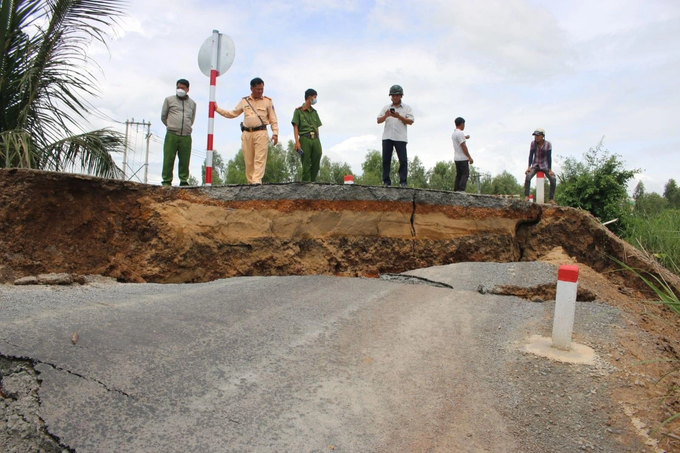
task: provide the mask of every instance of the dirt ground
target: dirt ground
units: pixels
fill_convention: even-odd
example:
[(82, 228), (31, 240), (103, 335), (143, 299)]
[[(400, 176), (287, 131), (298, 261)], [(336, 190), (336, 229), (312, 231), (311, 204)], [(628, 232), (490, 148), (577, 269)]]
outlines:
[(649, 436), (650, 451), (680, 451), (680, 417), (661, 427), (663, 422), (680, 411), (680, 317), (667, 307), (651, 301), (648, 295), (626, 286), (625, 280), (636, 277), (615, 272), (600, 273), (568, 256), (559, 246), (538, 260), (557, 264), (579, 264), (579, 286), (597, 295), (597, 300), (603, 301), (622, 310), (626, 321), (633, 329), (620, 329), (618, 336), (619, 344), (612, 347), (607, 358), (616, 362), (618, 369), (615, 375), (627, 384), (613, 390), (614, 397), (621, 410), (611, 416), (619, 419), (624, 418), (635, 427), (642, 437)]

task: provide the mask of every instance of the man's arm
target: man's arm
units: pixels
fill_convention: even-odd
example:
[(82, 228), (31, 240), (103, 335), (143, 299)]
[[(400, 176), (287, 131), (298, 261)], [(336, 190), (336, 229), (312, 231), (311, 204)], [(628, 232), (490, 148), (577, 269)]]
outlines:
[(465, 142), (462, 142), (461, 144), (461, 148), (463, 152), (466, 156), (467, 157), (470, 164), (473, 164), (474, 162), (472, 158), (469, 153), (467, 146)]
[(215, 112), (226, 118), (232, 119), (240, 116), (243, 112), (245, 101), (241, 100), (233, 110), (225, 110), (218, 107), (216, 102), (215, 105)]
[(273, 135), (278, 136), (278, 132), (279, 132), (277, 115), (275, 109), (272, 102), (271, 101), (268, 107), (268, 119), (272, 129)]
[(397, 111), (394, 116), (406, 125), (410, 125), (414, 123), (414, 117), (410, 108), (410, 107), (405, 111), (405, 115), (401, 116)]
[(194, 101), (194, 106), (191, 119), (191, 124), (193, 127), (193, 125), (195, 121), (196, 115), (197, 105)]
[(167, 126), (167, 120), (169, 108), (169, 104), (167, 98), (164, 101), (162, 108), (161, 116), (161, 120), (164, 125)]
[(294, 123), (293, 122), (294, 138), (295, 144), (295, 148), (296, 150), (301, 148), (301, 145), (299, 139), (299, 132), (298, 125)]
[(531, 171), (531, 167), (533, 159), (535, 152), (533, 146), (530, 146), (530, 152), (528, 162), (528, 167), (526, 171), (525, 170), (525, 174), (527, 174)]
[(299, 132), (300, 114), (299, 110), (297, 107), (294, 111), (293, 117), (291, 121), (293, 128), (294, 135), (293, 136), (294, 141), (296, 150), (300, 148)]
[(387, 109), (381, 110), (381, 112), (377, 119), (377, 124), (381, 124), (390, 116), (389, 113), (389, 108), (385, 108)]
[(279, 133), (278, 125), (278, 121), (274, 106), (272, 101), (270, 101), (268, 109), (268, 119), (271, 126), (272, 132), (272, 142), (275, 146), (278, 142), (278, 131)]

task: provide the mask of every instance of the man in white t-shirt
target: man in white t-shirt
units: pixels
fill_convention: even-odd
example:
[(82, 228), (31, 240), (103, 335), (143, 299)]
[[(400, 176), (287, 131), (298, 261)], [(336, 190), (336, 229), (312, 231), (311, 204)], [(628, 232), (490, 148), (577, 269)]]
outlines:
[(456, 168), (456, 174), (454, 186), (454, 191), (465, 191), (467, 182), (469, 177), (469, 165), (474, 163), (466, 144), (466, 139), (469, 139), (469, 135), (464, 135), (465, 121), (462, 117), (455, 118), (456, 129), (452, 136), (454, 151), (454, 160)]
[(401, 102), (403, 95), (403, 88), (398, 85), (393, 85), (390, 89), (389, 94), (392, 100), (392, 104), (384, 106), (377, 119), (378, 124), (385, 123), (384, 133), (382, 138), (383, 186), (391, 186), (390, 171), (393, 149), (396, 149), (398, 158), (400, 163), (399, 167), (400, 187), (407, 187), (408, 164), (407, 157), (407, 126), (413, 124), (414, 118), (411, 108)]

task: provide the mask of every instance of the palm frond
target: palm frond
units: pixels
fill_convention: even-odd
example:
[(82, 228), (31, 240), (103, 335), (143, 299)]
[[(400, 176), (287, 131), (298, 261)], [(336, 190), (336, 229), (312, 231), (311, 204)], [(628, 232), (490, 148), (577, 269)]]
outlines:
[(30, 134), (22, 130), (12, 130), (0, 132), (0, 162), (6, 168), (14, 167), (23, 168), (35, 168), (36, 162), (40, 159), (40, 155), (36, 151), (35, 147), (32, 146)]
[(108, 129), (100, 129), (93, 131), (68, 137), (48, 145), (45, 150), (46, 161), (42, 163), (43, 169), (57, 171), (79, 171), (103, 177), (119, 178), (123, 175), (122, 171), (115, 163), (110, 153), (123, 152), (124, 140), (122, 134)]
[(98, 94), (97, 78), (92, 69), (94, 63), (87, 54), (88, 47), (94, 40), (105, 44), (109, 33), (122, 15), (126, 0), (2, 0), (0, 7), (0, 46), (4, 51), (0, 61), (0, 98), (3, 107), (0, 111), (0, 133), (4, 133), (0, 153), (0, 166), (30, 166), (34, 168), (58, 170), (75, 167), (102, 176), (116, 175), (120, 172), (107, 151), (120, 148), (119, 137), (109, 131), (101, 130), (83, 134), (74, 134), (73, 129), (85, 130), (80, 124), (97, 111), (87, 99)]

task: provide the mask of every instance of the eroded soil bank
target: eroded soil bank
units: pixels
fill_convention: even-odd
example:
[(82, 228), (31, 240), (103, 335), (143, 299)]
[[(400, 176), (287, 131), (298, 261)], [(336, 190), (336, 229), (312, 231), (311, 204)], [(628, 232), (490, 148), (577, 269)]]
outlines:
[(507, 262), (538, 259), (560, 245), (570, 256), (600, 272), (615, 268), (610, 256), (647, 270), (665, 272), (599, 224), (591, 215), (579, 210), (539, 205), (495, 197), (426, 190), (314, 184), (295, 184), (201, 188), (169, 188), (65, 174), (20, 170), (0, 170), (0, 279), (5, 282), (28, 275), (52, 272), (106, 275), (124, 282), (172, 283), (208, 281), (231, 276), (327, 274), (349, 276), (371, 276), (464, 261)]

